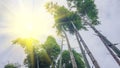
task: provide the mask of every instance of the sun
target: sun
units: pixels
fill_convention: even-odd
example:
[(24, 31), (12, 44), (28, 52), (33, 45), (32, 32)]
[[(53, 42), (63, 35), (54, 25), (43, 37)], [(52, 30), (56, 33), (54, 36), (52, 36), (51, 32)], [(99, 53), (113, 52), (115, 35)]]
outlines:
[(44, 6), (40, 6), (42, 7), (35, 9), (36, 8), (25, 7), (25, 6), (21, 8), (14, 9), (14, 15), (11, 16), (9, 13), (7, 16), (8, 17), (10, 24), (9, 23), (10, 28), (9, 29), (11, 32), (12, 33), (15, 35), (19, 36), (20, 37), (42, 37), (46, 35), (53, 34), (55, 30), (52, 28), (54, 23), (54, 19), (52, 15), (46, 11), (45, 7)]

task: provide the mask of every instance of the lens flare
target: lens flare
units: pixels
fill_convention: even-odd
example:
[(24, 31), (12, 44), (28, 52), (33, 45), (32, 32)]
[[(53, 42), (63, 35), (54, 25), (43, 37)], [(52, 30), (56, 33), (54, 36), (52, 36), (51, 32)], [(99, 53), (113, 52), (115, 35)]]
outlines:
[(52, 28), (54, 23), (54, 20), (52, 15), (46, 11), (45, 7), (44, 6), (44, 5), (40, 6), (39, 8), (35, 8), (22, 6), (22, 8), (18, 8), (14, 9), (14, 15), (9, 14), (8, 12), (7, 17), (7, 18), (10, 24), (7, 26), (9, 26), (9, 30), (11, 33), (20, 37), (41, 37), (53, 34), (55, 33), (55, 29)]

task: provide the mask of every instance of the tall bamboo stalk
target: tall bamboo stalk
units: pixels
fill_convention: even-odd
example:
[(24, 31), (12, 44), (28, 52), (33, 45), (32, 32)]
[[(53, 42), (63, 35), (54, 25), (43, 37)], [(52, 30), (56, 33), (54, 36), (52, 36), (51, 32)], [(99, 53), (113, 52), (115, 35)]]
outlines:
[(68, 39), (67, 35), (62, 25), (62, 30), (65, 36), (67, 42), (69, 53), (70, 51), (70, 56), (73, 68), (77, 68), (77, 66), (73, 53), (71, 49), (70, 43)]
[(85, 64), (87, 68), (91, 68), (86, 56), (85, 51), (84, 51), (79, 39), (77, 32), (75, 30), (75, 35), (77, 39), (79, 45), (80, 51), (81, 49), (82, 56), (84, 60)]
[[(86, 24), (89, 25), (98, 36), (101, 40), (109, 52), (120, 67), (120, 60), (118, 59), (118, 57), (120, 58), (120, 50), (113, 44), (104, 36), (94, 26), (92, 26), (93, 25), (87, 22), (88, 21), (83, 18), (84, 21), (85, 21)], [(113, 52), (114, 51), (117, 54), (117, 56)], [(86, 18), (90, 21), (86, 15)], [(111, 47), (109, 48), (109, 47)], [(110, 49), (110, 48), (112, 48)], [(111, 50), (111, 49), (113, 49)], [(112, 51), (112, 50), (114, 50)], [(119, 56), (117, 57), (117, 56)]]
[[(113, 52), (110, 48), (110, 47), (105, 45), (105, 46), (111, 55), (115, 60), (118, 65), (120, 66), (120, 60), (118, 58)], [(106, 42), (102, 42), (105, 43), (106, 45)]]
[(73, 23), (74, 22), (71, 22), (78, 35), (80, 40), (88, 54), (91, 60), (95, 67), (96, 68), (100, 68), (99, 64), (98, 63), (94, 57), (91, 52), (87, 46), (85, 42), (82, 38), (82, 37), (76, 27)]
[(63, 46), (63, 39), (62, 37), (61, 47), (60, 58), (59, 68), (62, 68), (62, 58)]
[[(85, 16), (83, 19), (87, 25), (89, 25), (98, 36), (104, 44), (105, 45), (110, 47), (118, 56), (120, 59), (120, 50), (112, 43), (102, 34), (93, 26), (91, 26), (93, 25), (88, 22), (89, 21), (91, 22), (88, 17), (89, 16)], [(88, 20), (85, 20), (85, 18), (88, 19)], [(105, 42), (107, 43), (104, 43)]]

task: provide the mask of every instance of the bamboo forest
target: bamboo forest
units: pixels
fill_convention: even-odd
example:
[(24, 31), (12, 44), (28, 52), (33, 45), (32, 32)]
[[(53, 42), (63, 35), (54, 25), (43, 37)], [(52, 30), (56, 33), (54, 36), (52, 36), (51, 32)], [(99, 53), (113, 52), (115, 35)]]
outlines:
[(120, 1), (118, 0), (65, 0), (0, 0), (0, 68), (120, 68), (120, 36), (119, 37), (120, 31), (120, 23), (119, 25), (120, 19), (120, 11), (119, 7), (120, 5)]

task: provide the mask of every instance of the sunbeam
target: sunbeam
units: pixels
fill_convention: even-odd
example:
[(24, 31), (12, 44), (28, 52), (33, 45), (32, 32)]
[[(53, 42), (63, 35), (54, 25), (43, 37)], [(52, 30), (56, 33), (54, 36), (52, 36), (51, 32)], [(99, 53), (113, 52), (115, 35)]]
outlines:
[[(8, 24), (6, 25), (7, 27), (6, 31), (13, 35), (21, 37), (38, 37), (38, 36), (40, 37), (50, 35), (50, 34), (54, 34), (55, 32), (53, 31), (55, 31), (52, 27), (54, 23), (54, 20), (52, 15), (47, 12), (44, 5), (46, 1), (43, 2), (36, 6), (37, 5), (31, 4), (26, 4), (26, 1), (23, 1), (21, 5), (21, 3), (18, 4), (20, 4), (19, 6), (15, 6), (12, 10), (12, 8), (8, 11), (12, 11), (12, 13), (7, 12), (4, 14)], [(6, 7), (9, 8), (11, 7)]]

